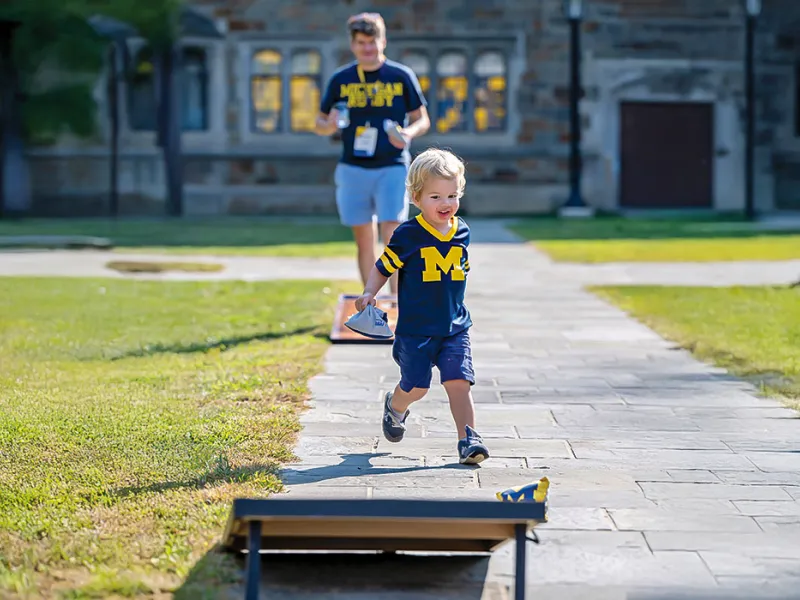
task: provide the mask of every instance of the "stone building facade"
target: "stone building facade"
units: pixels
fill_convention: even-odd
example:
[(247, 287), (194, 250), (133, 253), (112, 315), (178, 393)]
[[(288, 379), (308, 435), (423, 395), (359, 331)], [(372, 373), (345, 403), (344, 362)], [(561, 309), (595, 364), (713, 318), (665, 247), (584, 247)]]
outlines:
[[(468, 184), (463, 209), (470, 214), (528, 214), (555, 211), (568, 197), (569, 29), (559, 0), (192, 0), (192, 5), (215, 19), (224, 35), (221, 39), (183, 38), (185, 71), (183, 106), (186, 214), (335, 213), (332, 175), (340, 151), (339, 142), (309, 133), (327, 77), (351, 58), (344, 24), (349, 15), (366, 10), (381, 12), (389, 28), (387, 55), (414, 68), (426, 93), (433, 124), (430, 133), (412, 143), (412, 154), (432, 145), (451, 148), (468, 162)], [(584, 192), (587, 202), (601, 210), (694, 208), (716, 211), (740, 211), (744, 203), (744, 17), (742, 0), (586, 0), (582, 32)], [(756, 202), (760, 211), (800, 210), (800, 130), (796, 65), (800, 56), (800, 1), (764, 0), (756, 40), (757, 105)], [(94, 140), (65, 140), (55, 147), (33, 149), (29, 152), (36, 211), (51, 214), (102, 213), (108, 192), (107, 99), (104, 82), (97, 83), (101, 137)], [(140, 41), (130, 40), (134, 74), (119, 101), (122, 116), (120, 181), (123, 213), (164, 213), (164, 176), (154, 133), (154, 88), (148, 50)]]

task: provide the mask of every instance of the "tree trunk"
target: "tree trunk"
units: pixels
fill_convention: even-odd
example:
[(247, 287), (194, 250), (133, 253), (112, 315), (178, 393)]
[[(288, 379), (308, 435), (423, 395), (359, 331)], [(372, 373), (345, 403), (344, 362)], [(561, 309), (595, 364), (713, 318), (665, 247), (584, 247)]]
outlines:
[(24, 154), (25, 149), (22, 134), (19, 95), (18, 75), (11, 59), (12, 40), (14, 25), (7, 22), (0, 22), (0, 216), (8, 216), (29, 212), (31, 207), (28, 166)]

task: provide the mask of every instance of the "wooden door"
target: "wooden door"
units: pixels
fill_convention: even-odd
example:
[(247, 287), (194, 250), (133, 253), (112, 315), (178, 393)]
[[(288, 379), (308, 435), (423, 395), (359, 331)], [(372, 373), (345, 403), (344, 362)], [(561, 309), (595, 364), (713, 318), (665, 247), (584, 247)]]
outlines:
[(713, 105), (709, 103), (623, 102), (621, 106), (621, 154), (620, 205), (624, 208), (652, 208), (656, 209), (713, 208)]

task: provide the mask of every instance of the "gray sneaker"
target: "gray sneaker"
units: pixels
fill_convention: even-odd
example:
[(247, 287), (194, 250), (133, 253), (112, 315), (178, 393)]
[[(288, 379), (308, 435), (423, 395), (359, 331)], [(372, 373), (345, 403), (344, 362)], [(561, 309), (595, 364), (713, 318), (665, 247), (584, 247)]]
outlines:
[(400, 442), (403, 438), (406, 430), (405, 421), (410, 413), (407, 409), (402, 418), (397, 417), (392, 409), (390, 408), (392, 396), (392, 392), (387, 392), (385, 398), (382, 423), (383, 432), (386, 439), (391, 442)]
[(480, 435), (468, 425), (466, 427), (466, 438), (459, 440), (457, 447), (459, 456), (459, 463), (464, 464), (472, 465), (478, 464), (489, 458), (489, 452)]

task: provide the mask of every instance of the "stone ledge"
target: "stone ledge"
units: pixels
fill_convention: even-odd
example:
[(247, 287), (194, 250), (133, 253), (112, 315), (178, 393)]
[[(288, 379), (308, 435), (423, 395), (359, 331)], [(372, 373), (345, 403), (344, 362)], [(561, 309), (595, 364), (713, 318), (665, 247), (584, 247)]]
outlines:
[[(317, 214), (336, 215), (335, 186), (326, 184), (273, 184), (275, 185), (186, 186), (186, 215), (252, 214)], [(502, 216), (550, 213), (558, 207), (566, 196), (565, 185), (549, 184), (489, 184), (468, 182), (466, 192), (462, 202), (462, 213), (469, 216)]]
[(0, 236), (0, 248), (13, 248), (74, 249), (86, 248), (97, 249), (109, 249), (113, 247), (112, 241), (106, 238), (86, 236), (29, 235), (31, 236)]

